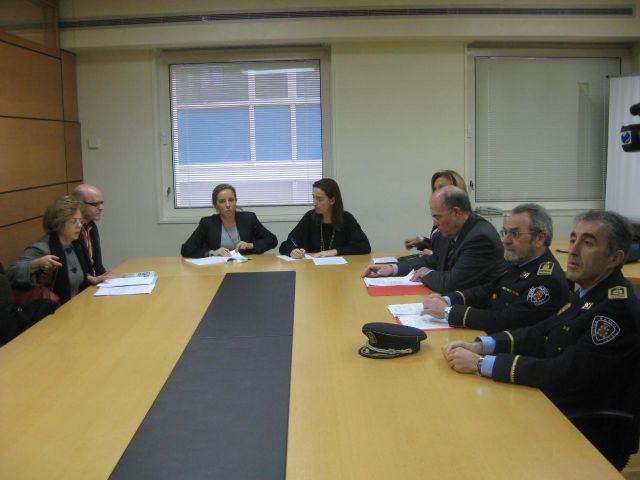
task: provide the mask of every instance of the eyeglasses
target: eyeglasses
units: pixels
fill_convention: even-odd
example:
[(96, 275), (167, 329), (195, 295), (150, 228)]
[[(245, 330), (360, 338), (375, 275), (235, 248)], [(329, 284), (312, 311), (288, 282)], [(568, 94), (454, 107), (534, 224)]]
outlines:
[(83, 202), (85, 205), (89, 205), (95, 207), (102, 206), (104, 205), (104, 201), (90, 202), (85, 201)]
[(505, 230), (504, 228), (500, 230), (501, 237), (505, 237), (510, 236), (514, 239), (518, 239), (520, 236), (529, 234), (533, 235), (539, 233), (539, 231), (521, 231), (513, 229), (511, 230)]
[(70, 225), (84, 225), (85, 222), (84, 219), (80, 218), (71, 218), (67, 220), (66, 219), (66, 223)]

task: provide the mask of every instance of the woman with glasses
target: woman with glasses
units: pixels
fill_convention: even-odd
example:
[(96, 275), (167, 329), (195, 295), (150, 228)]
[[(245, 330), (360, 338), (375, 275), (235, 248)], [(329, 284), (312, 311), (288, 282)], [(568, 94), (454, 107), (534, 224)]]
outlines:
[(368, 254), (371, 250), (369, 240), (354, 217), (348, 212), (343, 209), (343, 204), (339, 187), (335, 180), (328, 178), (324, 178), (314, 182), (312, 194), (314, 209), (307, 212), (288, 236), (287, 240), (282, 243), (279, 249), (280, 253), (297, 259), (302, 258), (308, 253), (315, 257), (327, 257), (339, 255)]
[(233, 250), (243, 254), (262, 253), (275, 247), (278, 242), (276, 236), (261, 224), (255, 214), (251, 212), (237, 212), (236, 190), (231, 184), (219, 184), (212, 191), (212, 203), (217, 214), (202, 218), (198, 226), (181, 248), (182, 257), (200, 258), (210, 256), (230, 256)]
[(59, 297), (61, 304), (66, 302), (83, 290), (90, 284), (94, 285), (103, 281), (103, 276), (95, 277), (89, 274), (86, 252), (78, 239), (83, 223), (83, 217), (81, 212), (82, 202), (68, 195), (59, 198), (46, 209), (43, 219), (43, 227), (46, 233), (42, 238), (25, 249), (17, 261), (13, 263), (7, 271), (7, 275), (14, 288), (27, 289), (39, 284), (48, 288)]

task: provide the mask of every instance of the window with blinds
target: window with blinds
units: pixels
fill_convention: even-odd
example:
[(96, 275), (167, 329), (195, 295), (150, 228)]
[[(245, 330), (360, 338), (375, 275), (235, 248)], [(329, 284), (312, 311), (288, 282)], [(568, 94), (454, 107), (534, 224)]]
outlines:
[(236, 189), (242, 206), (306, 205), (311, 203), (312, 182), (322, 177), (323, 164), (320, 60), (287, 61), (250, 61), (180, 64), (169, 64), (172, 147), (175, 208), (211, 207), (211, 191), (218, 183), (231, 183)]
[(603, 200), (605, 195), (609, 75), (619, 75), (621, 70), (621, 58), (502, 57), (479, 57), (475, 58), (475, 125), (476, 129), (475, 152), (476, 202), (513, 201), (568, 201)]

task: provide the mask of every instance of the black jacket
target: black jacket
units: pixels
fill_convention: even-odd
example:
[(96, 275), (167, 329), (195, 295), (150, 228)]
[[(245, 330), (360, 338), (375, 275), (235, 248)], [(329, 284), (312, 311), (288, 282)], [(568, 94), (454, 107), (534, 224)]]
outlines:
[[(181, 255), (185, 257), (200, 258), (205, 257), (210, 250), (217, 250), (220, 246), (220, 242), (222, 227), (222, 222), (219, 215), (216, 214), (211, 216), (201, 218), (198, 226), (181, 248)], [(253, 212), (236, 212), (235, 216), (237, 229), (241, 240), (247, 242), (254, 244), (254, 250), (246, 250), (242, 252), (247, 254), (258, 253), (262, 253), (276, 246), (278, 242), (276, 236), (263, 226)]]
[[(612, 274), (590, 290), (581, 300), (576, 293), (560, 311), (534, 326), (491, 335), (496, 341), (496, 359), (492, 374), (494, 380), (538, 387), (564, 412), (597, 409), (629, 409), (627, 393), (630, 380), (635, 374), (640, 354), (640, 335), (638, 330), (640, 318), (640, 305), (634, 293), (632, 285), (624, 278), (620, 269), (616, 269)], [(620, 439), (626, 439), (620, 447), (630, 452), (637, 448), (638, 440), (637, 429), (630, 432), (615, 430), (606, 438), (601, 438), (604, 432), (593, 430), (587, 421), (578, 427), (599, 448), (614, 440), (620, 446)], [(631, 407), (637, 410), (637, 401)]]
[(507, 272), (495, 281), (460, 291), (444, 294), (450, 297), (452, 306), (448, 319), (450, 325), (483, 330), (489, 333), (529, 326), (547, 318), (567, 303), (570, 293), (563, 269), (548, 248), (543, 255), (521, 266), (510, 264)]
[[(297, 246), (304, 249), (308, 252), (321, 252), (321, 244), (324, 243), (324, 250), (336, 249), (339, 255), (368, 254), (371, 250), (369, 240), (353, 215), (344, 210), (344, 224), (340, 231), (334, 230), (328, 225), (324, 225), (323, 235), (321, 243), (321, 229), (323, 225), (320, 216), (316, 214), (314, 210), (309, 210), (302, 218), (296, 226), (289, 234), (286, 241), (282, 242), (279, 248), (279, 252), (284, 255), (289, 255), (292, 250), (296, 248), (295, 242)], [(330, 241), (333, 236), (333, 242)]]
[(461, 290), (483, 283), (493, 281), (503, 275), (506, 270), (506, 262), (503, 257), (504, 249), (498, 233), (491, 223), (475, 213), (471, 213), (460, 232), (450, 256), (448, 252), (450, 239), (441, 234), (433, 241), (433, 254), (398, 263), (398, 274), (402, 276), (407, 275), (411, 270), (427, 267), (433, 271), (421, 278), (422, 282), (433, 291), (440, 293), (455, 290)]

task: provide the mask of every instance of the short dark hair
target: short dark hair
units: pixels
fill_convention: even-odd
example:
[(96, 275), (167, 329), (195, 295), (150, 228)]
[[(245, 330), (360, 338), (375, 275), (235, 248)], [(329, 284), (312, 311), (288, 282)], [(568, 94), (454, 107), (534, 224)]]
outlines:
[(450, 209), (457, 207), (464, 213), (469, 213), (472, 211), (469, 197), (467, 193), (458, 187), (452, 188), (447, 188), (443, 194), (442, 201), (445, 208)]
[(67, 220), (69, 220), (76, 211), (82, 211), (83, 203), (70, 195), (65, 195), (55, 200), (46, 210), (43, 217), (42, 224), (45, 232), (51, 234), (60, 232), (64, 226)]
[(525, 203), (512, 208), (511, 215), (526, 213), (529, 215), (530, 221), (530, 231), (537, 233), (545, 233), (546, 237), (545, 246), (550, 246), (553, 238), (553, 225), (551, 217), (546, 209), (540, 205), (532, 203)]
[(215, 206), (217, 201), (217, 197), (220, 192), (224, 190), (230, 190), (234, 193), (234, 197), (237, 201), (237, 196), (235, 188), (232, 185), (223, 183), (218, 185), (213, 189), (212, 194), (212, 205)]
[(626, 256), (630, 248), (633, 236), (633, 229), (628, 219), (616, 212), (612, 211), (601, 211), (591, 210), (577, 215), (574, 220), (574, 225), (582, 221), (597, 221), (601, 222), (606, 226), (608, 247), (609, 255), (619, 250), (623, 251)]
[(336, 231), (341, 231), (344, 223), (344, 209), (340, 189), (336, 181), (331, 178), (323, 178), (313, 183), (313, 188), (318, 188), (326, 194), (328, 198), (336, 200), (332, 206), (332, 223)]

